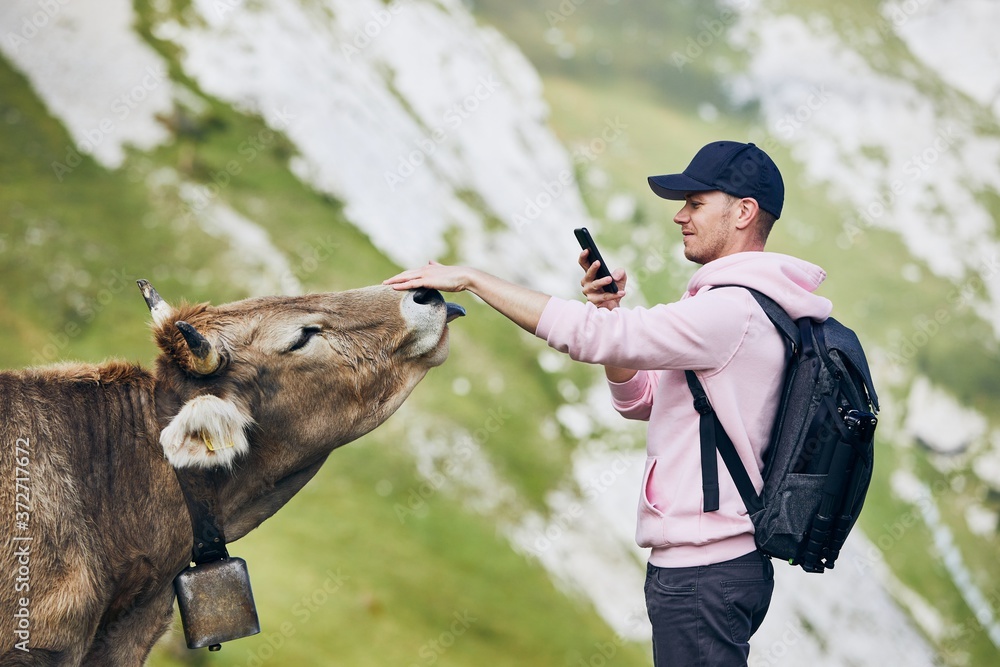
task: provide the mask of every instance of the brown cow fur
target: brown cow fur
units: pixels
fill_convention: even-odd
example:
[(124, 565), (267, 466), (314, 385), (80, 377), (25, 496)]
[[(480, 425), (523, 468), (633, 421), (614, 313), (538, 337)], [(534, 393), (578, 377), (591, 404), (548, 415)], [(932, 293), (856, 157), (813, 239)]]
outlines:
[[(153, 329), (160, 352), (154, 373), (121, 360), (97, 365), (79, 364), (0, 372), (0, 522), (7, 537), (0, 562), (0, 665), (140, 665), (173, 619), (173, 579), (190, 561), (192, 526), (176, 476), (183, 475), (212, 505), (230, 543), (249, 532), (287, 502), (317, 471), (332, 450), (379, 425), (397, 408), (429, 368), (442, 362), (448, 353), (443, 299), (417, 305), (410, 293), (372, 288), (333, 294), (253, 299), (217, 307), (204, 305), (174, 308)], [(216, 410), (243, 427), (226, 439), (245, 443), (247, 450), (220, 466), (209, 449), (194, 449), (192, 466), (175, 470), (165, 456), (161, 433), (176, 420), (173, 431), (190, 422), (194, 431), (186, 442), (199, 444), (199, 415)], [(195, 373), (190, 349), (175, 324), (186, 320), (208, 339), (224, 360), (221, 368), (207, 376)], [(30, 599), (30, 653), (18, 649), (14, 618), (21, 597)], [(16, 477), (28, 478), (30, 512), (26, 529), (15, 525)], [(30, 589), (17, 593), (18, 548), (29, 547)], [(299, 349), (293, 349), (311, 325), (322, 330)], [(28, 455), (26, 467), (15, 456), (16, 444)]]

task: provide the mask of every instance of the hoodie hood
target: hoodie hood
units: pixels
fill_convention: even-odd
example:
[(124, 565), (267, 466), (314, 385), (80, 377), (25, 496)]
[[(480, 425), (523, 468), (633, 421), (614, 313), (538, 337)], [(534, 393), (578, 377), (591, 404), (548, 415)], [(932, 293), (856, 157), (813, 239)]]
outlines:
[(831, 300), (813, 293), (826, 278), (826, 272), (818, 266), (794, 257), (774, 252), (742, 252), (720, 258), (705, 265), (694, 274), (689, 282), (685, 298), (695, 295), (704, 290), (719, 286), (736, 285), (752, 288), (765, 294), (782, 306), (794, 321), (805, 316), (818, 321), (827, 320), (832, 310)]

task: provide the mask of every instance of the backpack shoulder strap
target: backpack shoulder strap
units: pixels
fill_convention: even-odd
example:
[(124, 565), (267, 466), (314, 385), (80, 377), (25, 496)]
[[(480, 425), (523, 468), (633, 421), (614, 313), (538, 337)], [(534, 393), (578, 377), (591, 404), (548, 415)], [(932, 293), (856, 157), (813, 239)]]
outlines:
[(688, 385), (694, 399), (694, 406), (700, 417), (700, 443), (704, 512), (711, 512), (719, 509), (719, 489), (718, 468), (715, 453), (717, 448), (716, 433), (719, 422), (700, 382), (693, 371), (686, 369), (685, 374)]
[(700, 432), (702, 475), (704, 503), (703, 510), (707, 512), (719, 510), (719, 488), (717, 459), (715, 455), (718, 450), (735, 483), (747, 510), (751, 515), (763, 507), (762, 501), (755, 488), (732, 442), (715, 413), (699, 380), (693, 371), (687, 370), (685, 374), (688, 385), (694, 397), (695, 408), (700, 413)]

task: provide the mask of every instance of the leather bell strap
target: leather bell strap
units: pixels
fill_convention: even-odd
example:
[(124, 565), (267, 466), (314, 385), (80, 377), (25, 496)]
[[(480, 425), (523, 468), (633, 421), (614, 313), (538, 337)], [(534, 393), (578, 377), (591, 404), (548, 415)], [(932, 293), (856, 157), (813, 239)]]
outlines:
[(224, 532), (213, 510), (212, 504), (205, 498), (197, 497), (187, 480), (175, 470), (176, 476), (183, 494), (191, 520), (193, 535), (192, 561), (198, 564), (229, 558)]

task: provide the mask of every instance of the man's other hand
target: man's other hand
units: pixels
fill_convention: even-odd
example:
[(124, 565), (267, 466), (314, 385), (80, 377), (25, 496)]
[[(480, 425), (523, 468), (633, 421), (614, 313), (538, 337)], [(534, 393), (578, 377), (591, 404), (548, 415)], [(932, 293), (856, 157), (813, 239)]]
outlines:
[[(600, 266), (600, 261), (590, 262), (588, 258), (589, 250), (584, 249), (579, 256), (579, 265), (586, 271), (581, 283), (583, 293), (589, 301), (597, 306), (611, 310), (619, 306), (621, 300), (625, 294), (625, 285), (627, 281), (625, 269), (617, 269), (611, 272), (611, 277), (597, 278), (597, 272)], [(616, 293), (605, 292), (603, 287), (611, 283), (613, 278), (620, 290)]]

